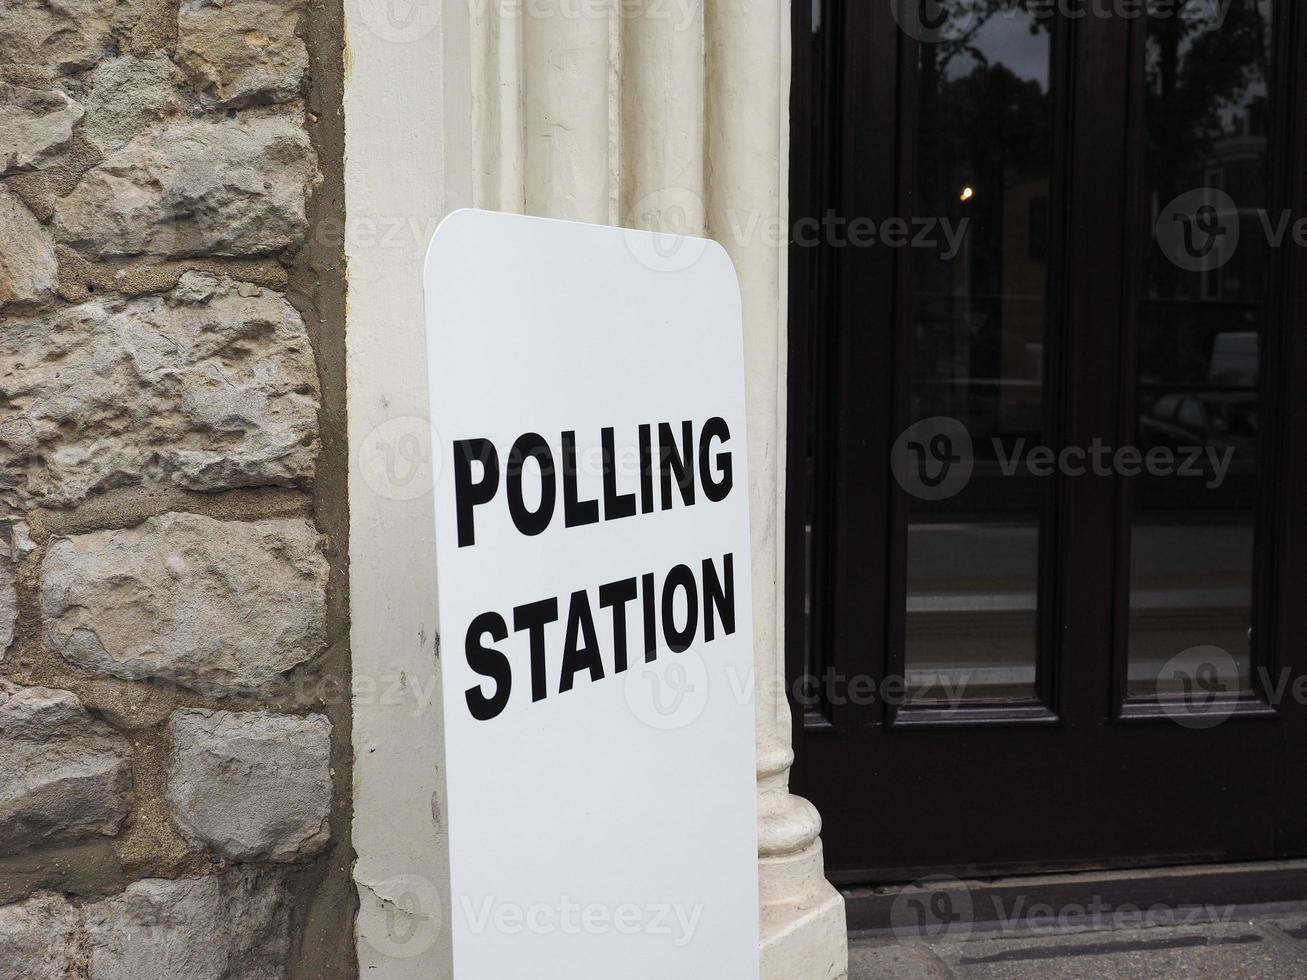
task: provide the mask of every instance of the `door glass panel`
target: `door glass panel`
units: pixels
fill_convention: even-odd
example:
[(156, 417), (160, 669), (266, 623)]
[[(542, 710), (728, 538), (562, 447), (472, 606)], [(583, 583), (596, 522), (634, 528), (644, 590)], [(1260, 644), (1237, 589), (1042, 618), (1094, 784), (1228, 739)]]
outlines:
[(929, 701), (1034, 696), (1037, 646), (1037, 588), (1041, 505), (1049, 481), (1003, 472), (1003, 462), (1043, 441), (1043, 355), (1046, 330), (1052, 101), (1050, 97), (1051, 18), (1034, 18), (1014, 5), (996, 5), (962, 41), (921, 45), (913, 217), (942, 219), (963, 232), (955, 249), (914, 249), (911, 255), (912, 282), (908, 422), (926, 428), (916, 443), (928, 455), (967, 456), (973, 463), (971, 475), (944, 495), (908, 492), (905, 655), (908, 697)]
[(1135, 351), (1136, 441), (1149, 463), (1132, 481), (1128, 694), (1138, 697), (1246, 691), (1251, 671), (1254, 522), (1258, 492), (1261, 361), (1269, 256), (1263, 216), (1266, 207), (1272, 0), (1230, 3), (1221, 26), (1202, 18), (1149, 18), (1146, 54), (1146, 133), (1142, 169), (1151, 230), (1146, 244)]

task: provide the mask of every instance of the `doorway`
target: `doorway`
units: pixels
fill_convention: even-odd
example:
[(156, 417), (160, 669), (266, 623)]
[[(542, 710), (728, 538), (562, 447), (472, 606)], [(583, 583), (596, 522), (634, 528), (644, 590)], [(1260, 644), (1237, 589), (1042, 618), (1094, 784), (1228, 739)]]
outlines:
[(973, 3), (827, 1), (795, 4), (787, 556), (787, 663), (797, 759), (793, 786), (822, 812), (828, 872), (836, 883), (900, 882), (931, 873), (974, 875), (1307, 856), (1307, 540), (1307, 394), (1292, 380), (1307, 377), (1307, 248), (1294, 239), (1307, 203), (1307, 13), (1286, 0), (1179, 5), (1171, 13), (1129, 17), (1104, 5)]

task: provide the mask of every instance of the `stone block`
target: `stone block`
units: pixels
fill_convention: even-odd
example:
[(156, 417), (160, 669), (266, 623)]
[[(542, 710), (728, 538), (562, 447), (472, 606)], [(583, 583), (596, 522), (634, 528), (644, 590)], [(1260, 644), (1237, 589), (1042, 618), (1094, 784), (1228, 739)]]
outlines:
[(187, 272), (171, 294), (130, 300), (103, 298), (38, 317), (12, 319), (0, 333), (0, 452), (6, 459), (3, 479), (23, 506), (67, 507), (105, 489), (142, 484), (169, 485), (207, 491), (266, 485), (297, 486), (311, 482), (318, 448), (318, 384), (311, 346), (300, 314), (277, 293), (205, 274)]
[(16, 565), (8, 559), (0, 558), (0, 659), (1, 661), (14, 640), (17, 615)]
[(85, 98), (85, 115), (81, 131), (103, 154), (116, 151), (157, 123), (180, 111), (181, 104), (173, 88), (174, 65), (165, 54), (157, 53), (147, 58), (124, 56), (104, 61), (90, 74), (90, 92)]
[(38, 307), (54, 300), (57, 289), (57, 261), (51, 236), (20, 199), (0, 184), (0, 309), (7, 307)]
[(141, 16), (142, 0), (6, 0), (0, 18), (0, 64), (25, 64), (66, 72), (89, 68), (125, 38), (133, 25)]
[(325, 592), (327, 566), (316, 530), (303, 518), (247, 522), (223, 521), (192, 514), (171, 513), (151, 518), (134, 528), (52, 538), (42, 565), (41, 600), (46, 643), (76, 667), (127, 680), (162, 679), (216, 695), (252, 691), (318, 654), (325, 644)]
[(78, 921), (75, 911), (62, 896), (46, 893), (39, 893), (28, 900), (0, 907), (0, 980), (68, 980), (75, 958)]
[(304, 6), (298, 2), (270, 2), (266, 0), (182, 0), (179, 11), (178, 62), (188, 75), (203, 101), (218, 108), (236, 108), (250, 105), (284, 102), (299, 98), (308, 63), (305, 45), (295, 32)]
[(289, 948), (289, 898), (279, 872), (243, 868), (223, 875), (179, 880), (149, 879), (133, 882), (121, 895), (85, 908), (90, 980), (280, 980), (285, 977)]
[(287, 862), (308, 858), (328, 844), (331, 796), (330, 745), (331, 725), (322, 714), (303, 717), (256, 712), (235, 712), (189, 709), (173, 713), (169, 726), (172, 743), (168, 772), (167, 797), (175, 823), (185, 838), (235, 861), (267, 860)]
[(84, 115), (84, 108), (60, 90), (36, 90), (0, 82), (0, 176), (37, 168), (62, 151), (71, 141), (73, 128)]
[(130, 744), (105, 723), (92, 719), (72, 692), (36, 687), (22, 687), (0, 680), (0, 854), (10, 854), (37, 847), (66, 843), (98, 835), (112, 836), (118, 832), (131, 806), (132, 773)]
[(297, 113), (216, 119), (178, 119), (150, 129), (114, 152), (87, 173), (69, 194), (57, 201), (54, 220), (55, 238), (94, 259), (144, 255), (172, 258), (205, 255), (240, 257), (276, 254), (301, 243), (307, 231), (306, 202), (317, 177), (314, 151)]

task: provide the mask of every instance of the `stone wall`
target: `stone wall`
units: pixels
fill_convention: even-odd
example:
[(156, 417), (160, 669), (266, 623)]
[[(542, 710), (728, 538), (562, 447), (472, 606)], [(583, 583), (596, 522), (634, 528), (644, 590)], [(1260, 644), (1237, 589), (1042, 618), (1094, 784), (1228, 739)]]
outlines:
[(344, 430), (340, 7), (332, 0), (6, 0), (0, 7), (0, 978), (229, 979), (352, 976), (354, 897), (348, 885), (351, 776)]

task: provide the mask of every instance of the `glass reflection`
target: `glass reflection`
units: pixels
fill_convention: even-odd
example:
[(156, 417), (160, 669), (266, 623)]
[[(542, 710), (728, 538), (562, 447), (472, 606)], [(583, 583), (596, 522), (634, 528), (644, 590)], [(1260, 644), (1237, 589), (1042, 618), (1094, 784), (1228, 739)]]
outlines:
[(1034, 693), (1036, 646), (1036, 594), (1042, 492), (1039, 480), (1002, 474), (1001, 461), (1016, 450), (1043, 442), (1043, 353), (1046, 330), (1052, 101), (1050, 97), (1051, 21), (1012, 7), (998, 7), (957, 40), (921, 45), (914, 214), (965, 223), (965, 233), (955, 254), (913, 250), (908, 423), (941, 416), (958, 420), (970, 435), (974, 460), (973, 476), (961, 491), (940, 501), (908, 497), (906, 655), (908, 696), (925, 701), (1029, 696)]
[(1193, 692), (1196, 683), (1206, 693), (1247, 689), (1251, 662), (1254, 524), (1260, 467), (1258, 455), (1262, 333), (1265, 328), (1267, 245), (1261, 212), (1266, 207), (1272, 0), (1233, 0), (1219, 29), (1192, 17), (1149, 20), (1146, 59), (1145, 201), (1151, 206), (1152, 230), (1138, 312), (1135, 383), (1138, 411), (1136, 437), (1141, 449), (1163, 448), (1194, 459), (1195, 474), (1143, 475), (1134, 482), (1131, 519), (1129, 694), (1143, 696)]

